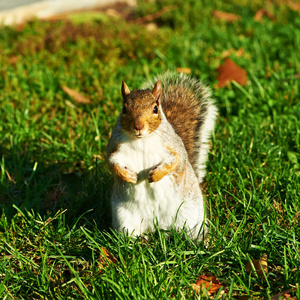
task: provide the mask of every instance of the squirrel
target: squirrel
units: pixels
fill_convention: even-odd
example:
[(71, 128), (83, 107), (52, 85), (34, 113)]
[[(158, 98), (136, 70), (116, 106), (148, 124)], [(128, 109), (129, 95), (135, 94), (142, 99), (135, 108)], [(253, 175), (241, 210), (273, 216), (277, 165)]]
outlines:
[(182, 73), (168, 72), (158, 78), (143, 85), (141, 90), (130, 90), (123, 80), (121, 89), (123, 100), (123, 108), (111, 135), (107, 148), (108, 163), (114, 174), (114, 182), (111, 201), (112, 207), (112, 218), (113, 228), (120, 231), (126, 230), (135, 236), (142, 235), (155, 229), (155, 220), (157, 220), (159, 228), (167, 230), (174, 228), (178, 230), (184, 230), (193, 241), (202, 240), (206, 232), (204, 203), (200, 185), (205, 175), (205, 165), (209, 148), (209, 141), (217, 115), (217, 109), (212, 100), (210, 89), (197, 80)]

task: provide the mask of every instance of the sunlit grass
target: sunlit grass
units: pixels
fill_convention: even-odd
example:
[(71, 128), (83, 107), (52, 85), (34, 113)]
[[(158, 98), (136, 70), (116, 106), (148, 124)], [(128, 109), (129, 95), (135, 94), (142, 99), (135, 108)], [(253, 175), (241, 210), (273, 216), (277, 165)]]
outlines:
[[(41, 22), (35, 21), (18, 28), (6, 27), (0, 30), (0, 155), (0, 205), (3, 212), (0, 221), (0, 295), (9, 299), (139, 299), (196, 298), (191, 286), (201, 274), (213, 274), (226, 286), (223, 298), (249, 295), (253, 298), (267, 299), (283, 291), (293, 289), (292, 295), (300, 298), (300, 241), (299, 207), (300, 203), (300, 137), (299, 118), (300, 14), (279, 1), (262, 5), (260, 1), (165, 1), (142, 1), (136, 9), (136, 17), (152, 14), (166, 6), (175, 4), (174, 8), (153, 21), (160, 27), (153, 31), (124, 19), (93, 12), (68, 16), (67, 20)], [(123, 79), (131, 88), (138, 88), (142, 82), (168, 69), (188, 67), (194, 76), (201, 78), (212, 87), (219, 113), (208, 164), (206, 181), (203, 187), (210, 219), (210, 233), (204, 244), (195, 245), (176, 232), (170, 239), (162, 232), (151, 233), (148, 240), (133, 239), (110, 230), (110, 216), (109, 199), (112, 186), (112, 176), (105, 163), (106, 144), (121, 107), (120, 86)], [(224, 62), (225, 51), (231, 51), (230, 58), (247, 71), (248, 81), (244, 87), (234, 82), (222, 89), (217, 88), (217, 68)], [(245, 265), (252, 259), (259, 259), (263, 253), (267, 253), (269, 270), (266, 280), (247, 272)], [(212, 12), (216, 9), (241, 15), (241, 21), (230, 23), (214, 18)], [(63, 91), (62, 85), (74, 90), (90, 100), (91, 104), (80, 104)], [(265, 5), (275, 15), (275, 21), (263, 16), (261, 23), (254, 20), (255, 12)], [(104, 248), (114, 258), (113, 262), (105, 256)]]

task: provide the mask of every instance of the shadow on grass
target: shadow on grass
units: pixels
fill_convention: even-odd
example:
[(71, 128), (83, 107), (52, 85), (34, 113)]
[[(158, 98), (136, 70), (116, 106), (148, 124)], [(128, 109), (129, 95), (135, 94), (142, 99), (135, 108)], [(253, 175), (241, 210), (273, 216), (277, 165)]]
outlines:
[(50, 165), (42, 162), (32, 160), (30, 153), (25, 152), (17, 146), (13, 146), (10, 150), (0, 147), (0, 165), (1, 169), (0, 184), (0, 207), (9, 221), (17, 212), (14, 206), (19, 207), (22, 211), (31, 210), (40, 215), (43, 219), (55, 214), (58, 210), (65, 210), (66, 224), (70, 225), (75, 222), (81, 217), (80, 222), (93, 223), (94, 221), (99, 229), (108, 229), (111, 224), (111, 217), (109, 200), (112, 183), (112, 178), (108, 172), (103, 162), (94, 164), (91, 169), (91, 171), (80, 169), (80, 166), (72, 163), (63, 164), (59, 162)]

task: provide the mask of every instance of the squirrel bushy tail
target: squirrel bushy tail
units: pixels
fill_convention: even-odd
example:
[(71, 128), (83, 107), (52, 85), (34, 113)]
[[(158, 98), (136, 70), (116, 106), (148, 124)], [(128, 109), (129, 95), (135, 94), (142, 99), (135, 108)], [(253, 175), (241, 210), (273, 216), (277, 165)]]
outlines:
[(217, 114), (217, 109), (212, 100), (210, 89), (204, 85), (201, 81), (181, 73), (172, 72), (168, 72), (149, 81), (142, 86), (143, 89), (152, 89), (157, 80), (161, 80), (163, 87), (163, 92), (161, 98), (161, 103), (164, 114), (173, 127), (175, 131), (182, 139), (188, 154), (189, 159), (200, 184), (202, 182), (206, 172), (206, 162), (209, 149), (209, 139), (213, 130)]

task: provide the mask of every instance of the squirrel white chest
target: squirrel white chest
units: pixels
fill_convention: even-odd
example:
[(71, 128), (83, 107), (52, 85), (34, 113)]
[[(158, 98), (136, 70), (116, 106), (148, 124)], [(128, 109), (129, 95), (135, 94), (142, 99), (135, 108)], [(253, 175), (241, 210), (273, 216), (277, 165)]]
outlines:
[(182, 201), (181, 197), (176, 197), (177, 191), (170, 176), (166, 176), (158, 182), (149, 183), (148, 178), (149, 171), (167, 158), (169, 154), (166, 149), (160, 136), (154, 134), (145, 138), (130, 140), (123, 140), (118, 149), (118, 160), (131, 170), (138, 173), (138, 182), (135, 184), (125, 182), (119, 179), (115, 181), (115, 187), (113, 191), (112, 200), (113, 209), (114, 213), (113, 218), (114, 227), (121, 229), (124, 227), (128, 229), (130, 233), (134, 230), (137, 235), (150, 229), (154, 229), (153, 224), (153, 220), (158, 219), (160, 224), (164, 228), (170, 228), (173, 223), (173, 219)]
[(123, 156), (120, 161), (126, 162), (126, 166), (133, 171), (137, 172), (140, 179), (146, 179), (145, 177), (148, 173), (151, 168), (158, 164), (167, 156), (167, 152), (162, 146), (162, 140), (158, 135), (152, 134), (152, 135), (139, 139), (129, 139), (124, 141), (120, 146), (119, 153)]

